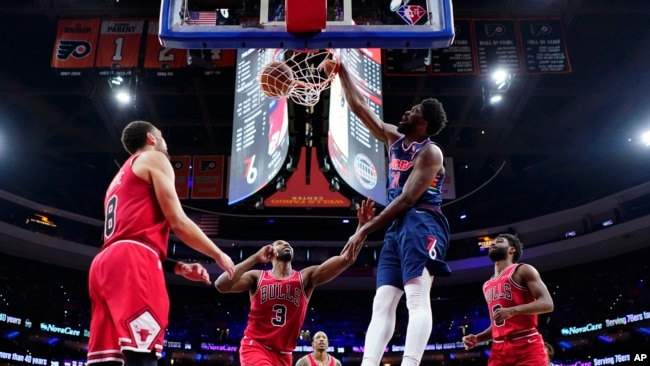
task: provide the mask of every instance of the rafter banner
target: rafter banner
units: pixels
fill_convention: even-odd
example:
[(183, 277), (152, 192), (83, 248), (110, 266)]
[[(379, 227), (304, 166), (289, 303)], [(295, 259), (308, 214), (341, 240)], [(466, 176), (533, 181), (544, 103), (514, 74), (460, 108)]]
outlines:
[(191, 160), (191, 156), (174, 156), (170, 158), (170, 159), (175, 175), (175, 185), (176, 191), (180, 199), (189, 199), (190, 176)]
[(193, 156), (192, 172), (191, 199), (218, 199), (223, 198), (224, 164), (224, 155), (211, 155), (209, 156)]
[(85, 19), (81, 20), (73, 19), (63, 19), (58, 22), (56, 39), (51, 62), (51, 66), (57, 70), (57, 74), (61, 76), (80, 76), (83, 69), (93, 68), (97, 46), (100, 23), (100, 19)]
[(138, 66), (138, 59), (144, 26), (144, 20), (121, 19), (102, 20), (99, 42), (95, 64), (95, 68), (100, 68), (100, 75), (118, 74), (130, 74), (131, 70)]

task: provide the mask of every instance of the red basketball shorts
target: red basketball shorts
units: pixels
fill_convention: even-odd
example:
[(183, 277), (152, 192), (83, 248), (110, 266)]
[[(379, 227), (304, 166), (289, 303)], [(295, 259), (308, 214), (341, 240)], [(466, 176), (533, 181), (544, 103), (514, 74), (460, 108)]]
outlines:
[(293, 357), (291, 353), (285, 353), (275, 352), (258, 342), (246, 337), (241, 340), (239, 355), (240, 353), (240, 364), (243, 366), (291, 366), (292, 364)]
[(123, 361), (122, 351), (130, 351), (148, 353), (155, 352), (156, 356), (161, 357), (165, 331), (168, 324), (169, 300), (161, 264), (157, 253), (144, 244), (131, 241), (121, 241), (113, 244), (98, 254), (92, 262), (89, 273), (89, 290), (91, 301), (91, 313), (90, 336), (88, 350), (88, 364), (111, 361)]
[(540, 333), (532, 336), (518, 339), (516, 340), (494, 341), (492, 345), (490, 357), (488, 362), (488, 366), (545, 366), (548, 364), (547, 355), (543, 346), (544, 342)]

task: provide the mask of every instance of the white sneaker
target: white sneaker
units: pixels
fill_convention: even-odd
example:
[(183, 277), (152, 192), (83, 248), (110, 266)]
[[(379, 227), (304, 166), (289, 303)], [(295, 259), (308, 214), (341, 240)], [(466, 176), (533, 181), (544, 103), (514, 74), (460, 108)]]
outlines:
[(391, 0), (390, 5), (390, 10), (394, 12), (398, 10), (401, 6), (402, 4), (402, 0)]

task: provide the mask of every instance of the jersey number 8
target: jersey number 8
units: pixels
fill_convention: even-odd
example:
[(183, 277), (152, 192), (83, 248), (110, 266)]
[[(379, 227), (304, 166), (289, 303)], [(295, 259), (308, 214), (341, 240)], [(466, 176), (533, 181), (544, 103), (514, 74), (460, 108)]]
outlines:
[(117, 196), (112, 196), (109, 200), (106, 206), (104, 236), (106, 239), (110, 237), (114, 233), (115, 229), (115, 221), (117, 201)]

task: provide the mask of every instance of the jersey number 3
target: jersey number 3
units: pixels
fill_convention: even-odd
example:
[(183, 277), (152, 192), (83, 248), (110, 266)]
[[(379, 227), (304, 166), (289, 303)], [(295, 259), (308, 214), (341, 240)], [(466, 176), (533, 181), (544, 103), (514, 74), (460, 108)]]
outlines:
[(104, 236), (106, 239), (112, 236), (115, 230), (115, 224), (117, 200), (117, 196), (112, 196), (109, 200), (106, 206), (105, 221)]
[(286, 317), (287, 309), (285, 305), (277, 304), (272, 308), (275, 313), (275, 317), (273, 317), (271, 321), (272, 325), (280, 327), (283, 326), (286, 322)]

